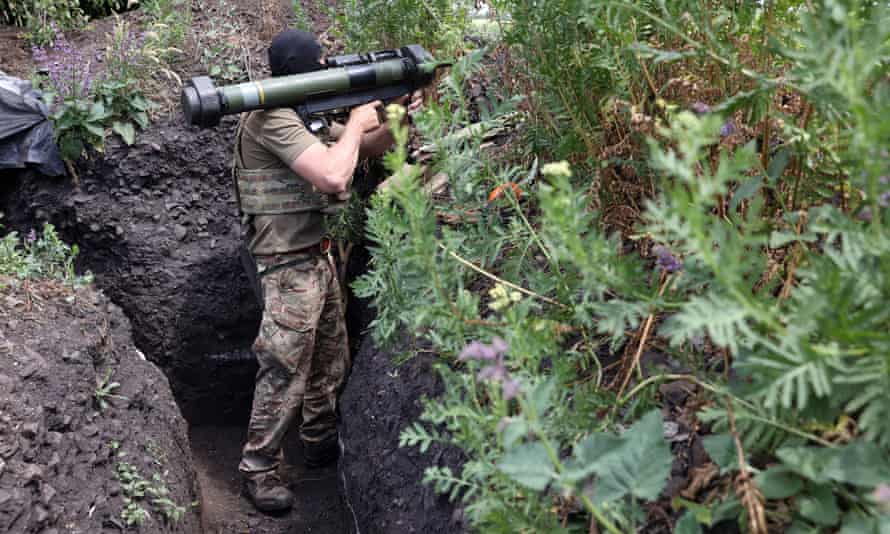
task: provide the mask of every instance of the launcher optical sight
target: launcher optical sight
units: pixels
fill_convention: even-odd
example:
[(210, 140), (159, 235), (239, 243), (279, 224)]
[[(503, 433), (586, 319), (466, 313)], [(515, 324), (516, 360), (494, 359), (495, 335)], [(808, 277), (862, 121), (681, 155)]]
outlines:
[(421, 45), (409, 45), (402, 48), (364, 54), (342, 55), (328, 58), (321, 70), (301, 74), (277, 77), (216, 88), (208, 76), (193, 77), (182, 91), (181, 103), (186, 119), (190, 124), (205, 127), (217, 126), (222, 116), (260, 109), (287, 107), (294, 108), (306, 123), (313, 116), (350, 108), (378, 100), (386, 102), (410, 93), (432, 83), (436, 70), (451, 64), (438, 62)]

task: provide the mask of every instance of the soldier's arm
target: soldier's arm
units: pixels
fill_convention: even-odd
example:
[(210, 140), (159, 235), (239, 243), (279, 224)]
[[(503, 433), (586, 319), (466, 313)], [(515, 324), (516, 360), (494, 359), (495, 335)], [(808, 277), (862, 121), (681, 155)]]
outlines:
[(394, 144), (394, 139), (388, 126), (382, 125), (377, 128), (364, 134), (361, 139), (359, 155), (363, 158), (376, 157), (385, 153)]
[[(384, 124), (377, 128), (364, 134), (361, 141), (360, 150), (360, 157), (376, 157), (383, 154), (392, 147), (395, 141), (388, 124)], [(407, 107), (408, 111), (404, 119), (406, 122), (409, 114), (413, 114), (422, 104), (422, 91), (416, 91), (410, 97), (410, 104), (408, 95), (398, 99), (394, 103)]]
[(343, 132), (337, 142), (329, 147), (321, 143), (315, 143), (303, 151), (290, 164), (291, 169), (322, 192), (333, 194), (345, 191), (357, 165), (363, 134), (380, 126), (376, 109), (381, 105), (380, 101), (353, 108)]

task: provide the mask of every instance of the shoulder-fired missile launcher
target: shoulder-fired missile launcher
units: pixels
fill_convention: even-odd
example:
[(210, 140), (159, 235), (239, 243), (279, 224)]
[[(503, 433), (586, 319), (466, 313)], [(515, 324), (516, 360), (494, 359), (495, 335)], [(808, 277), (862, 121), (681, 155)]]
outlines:
[(222, 116), (260, 109), (293, 107), (307, 124), (312, 117), (350, 108), (378, 100), (387, 102), (426, 86), (432, 82), (438, 69), (451, 64), (438, 62), (421, 45), (409, 45), (402, 48), (362, 54), (342, 55), (328, 58), (321, 70), (295, 75), (276, 77), (216, 88), (208, 76), (193, 77), (182, 91), (181, 104), (187, 123), (204, 127), (212, 127), (218, 125)]

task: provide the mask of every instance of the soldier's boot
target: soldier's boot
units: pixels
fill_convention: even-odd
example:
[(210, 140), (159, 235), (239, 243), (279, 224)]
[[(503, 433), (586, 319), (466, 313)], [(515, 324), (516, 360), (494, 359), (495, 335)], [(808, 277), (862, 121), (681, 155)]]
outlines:
[(280, 512), (290, 509), (294, 502), (294, 495), (283, 482), (275, 470), (263, 472), (244, 473), (244, 494), (254, 505), (257, 509), (263, 512)]
[(325, 467), (337, 461), (341, 454), (341, 444), (339, 438), (339, 434), (335, 434), (319, 442), (314, 442), (304, 441), (304, 462), (307, 467), (314, 468), (320, 468)]

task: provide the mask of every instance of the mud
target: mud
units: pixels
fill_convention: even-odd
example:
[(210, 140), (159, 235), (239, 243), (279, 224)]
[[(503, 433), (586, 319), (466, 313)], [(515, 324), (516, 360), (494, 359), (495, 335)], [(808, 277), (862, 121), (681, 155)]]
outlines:
[[(198, 511), (191, 505), (197, 497), (186, 425), (176, 406), (165, 376), (132, 345), (129, 322), (119, 308), (89, 286), (75, 291), (50, 282), (24, 282), (0, 278), (0, 359), (6, 363), (0, 371), (0, 531), (14, 533), (102, 533), (123, 531), (127, 523), (121, 513), (127, 496), (149, 514), (140, 528), (140, 533), (195, 533), (199, 527)], [(178, 521), (150, 501), (160, 495), (144, 488), (142, 498), (126, 490), (119, 470), (128, 465), (155, 490), (166, 487), (166, 497), (184, 513)]]
[(351, 534), (355, 532), (354, 519), (340, 493), (341, 481), (335, 467), (309, 469), (303, 466), (301, 443), (293, 433), (285, 443), (285, 460), (281, 473), (295, 493), (297, 504), (288, 514), (272, 515), (258, 513), (240, 493), (240, 479), (235, 469), (219, 469), (221, 465), (236, 466), (240, 458), (240, 444), (244, 441), (246, 426), (241, 425), (228, 427), (206, 426), (192, 428), (190, 435), (195, 453), (196, 467), (202, 489), (202, 514), (204, 534), (234, 534), (238, 533), (263, 534)]

